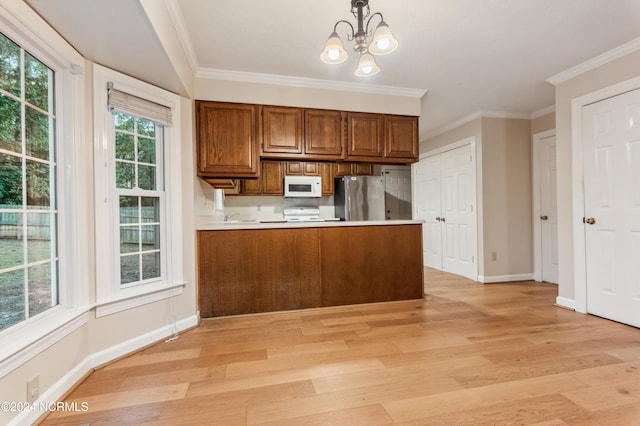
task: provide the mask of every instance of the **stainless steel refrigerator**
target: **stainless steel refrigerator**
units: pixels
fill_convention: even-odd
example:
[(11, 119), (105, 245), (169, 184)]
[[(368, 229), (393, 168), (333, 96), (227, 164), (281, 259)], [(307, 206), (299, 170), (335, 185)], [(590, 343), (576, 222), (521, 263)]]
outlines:
[(341, 178), (336, 178), (334, 184), (334, 195), (335, 211), (336, 217), (344, 221), (385, 220), (385, 193), (384, 178), (380, 176), (346, 176)]

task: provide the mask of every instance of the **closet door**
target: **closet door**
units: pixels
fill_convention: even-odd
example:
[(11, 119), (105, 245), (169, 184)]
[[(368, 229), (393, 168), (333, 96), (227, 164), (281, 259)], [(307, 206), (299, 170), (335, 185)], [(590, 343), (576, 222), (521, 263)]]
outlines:
[(475, 163), (471, 144), (441, 154), (441, 223), (443, 239), (442, 258), (443, 270), (452, 273), (476, 279), (477, 271), (475, 259), (477, 247), (474, 221), (475, 213)]
[(448, 151), (421, 159), (414, 167), (415, 218), (424, 220), (423, 230), (424, 265), (477, 280), (476, 186), (474, 145), (470, 143)]
[(415, 205), (414, 210), (416, 219), (424, 220), (423, 229), (423, 260), (425, 266), (441, 270), (442, 268), (442, 229), (440, 220), (441, 210), (441, 200), (440, 155), (434, 155), (420, 160), (414, 167), (414, 181)]

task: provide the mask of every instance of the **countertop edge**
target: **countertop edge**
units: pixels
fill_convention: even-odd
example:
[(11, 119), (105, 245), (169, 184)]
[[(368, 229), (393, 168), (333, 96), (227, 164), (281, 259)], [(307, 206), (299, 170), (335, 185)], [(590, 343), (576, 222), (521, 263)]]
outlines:
[(338, 221), (316, 222), (253, 222), (231, 223), (208, 223), (199, 224), (196, 229), (198, 231), (214, 231), (237, 230), (275, 229), (309, 228), (330, 227), (340, 227), (371, 226), (384, 226), (407, 225), (423, 224), (425, 220), (390, 220), (386, 221)]

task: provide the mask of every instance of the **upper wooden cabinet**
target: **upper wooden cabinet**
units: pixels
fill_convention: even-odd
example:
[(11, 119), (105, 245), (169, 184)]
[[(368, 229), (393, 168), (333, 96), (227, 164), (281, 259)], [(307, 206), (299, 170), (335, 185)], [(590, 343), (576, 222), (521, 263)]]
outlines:
[(268, 106), (263, 106), (262, 111), (262, 131), (263, 137), (261, 153), (261, 157), (287, 159), (299, 158), (325, 160), (340, 159), (342, 155), (344, 142), (343, 117), (344, 113), (340, 111), (303, 109), (299, 108)]
[(298, 108), (294, 108), (271, 106), (263, 106), (262, 111), (263, 141), (262, 142), (262, 157), (278, 157), (278, 154), (303, 154), (303, 111)]
[(327, 159), (340, 159), (343, 153), (344, 139), (344, 119), (345, 113), (340, 111), (324, 110), (304, 110), (305, 132), (305, 138), (304, 151), (307, 156), (320, 157)]
[(354, 160), (362, 159), (368, 161), (375, 161), (383, 157), (383, 124), (384, 126), (383, 116), (379, 114), (359, 113), (348, 113), (347, 118), (348, 122), (347, 126), (348, 130), (347, 149), (347, 159)]
[(406, 116), (384, 115), (384, 156), (388, 159), (408, 159), (414, 161), (418, 161), (418, 151), (419, 147), (418, 138), (418, 117)]
[(348, 113), (348, 143), (347, 160), (386, 163), (410, 163), (418, 161), (418, 117), (405, 116), (357, 113)]
[(259, 107), (255, 105), (227, 103), (196, 101), (197, 173), (200, 177), (228, 178), (256, 177), (260, 174), (259, 145), (260, 136), (259, 115)]

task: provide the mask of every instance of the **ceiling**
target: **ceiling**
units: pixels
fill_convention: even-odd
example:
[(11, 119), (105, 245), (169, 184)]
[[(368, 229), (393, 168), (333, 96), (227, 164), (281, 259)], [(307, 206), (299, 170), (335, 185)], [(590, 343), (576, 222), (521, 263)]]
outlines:
[[(375, 76), (361, 79), (353, 75), (357, 60), (343, 26), (338, 30), (350, 55), (347, 61), (336, 66), (320, 62), (319, 54), (336, 21), (344, 19), (354, 23), (349, 0), (302, 1), (298, 0), (241, 1), (233, 0), (164, 0), (193, 75), (205, 75), (212, 70), (241, 71), (243, 76), (260, 74), (308, 79), (317, 83), (336, 82), (351, 84), (359, 90), (389, 88), (420, 89), (409, 93), (426, 93), (421, 100), (421, 135), (426, 135), (479, 111), (500, 112), (526, 116), (554, 105), (554, 88), (546, 79), (640, 37), (640, 0), (369, 0), (372, 13), (380, 11), (401, 45), (393, 54), (376, 58), (382, 72)], [(150, 18), (149, 5), (156, 0), (24, 0), (87, 59), (183, 95), (189, 92), (163, 44), (162, 35), (153, 30), (158, 24)]]

